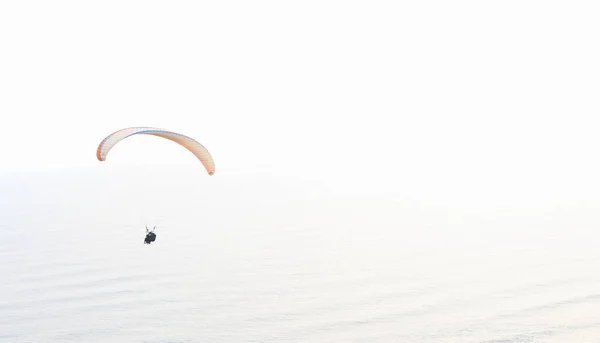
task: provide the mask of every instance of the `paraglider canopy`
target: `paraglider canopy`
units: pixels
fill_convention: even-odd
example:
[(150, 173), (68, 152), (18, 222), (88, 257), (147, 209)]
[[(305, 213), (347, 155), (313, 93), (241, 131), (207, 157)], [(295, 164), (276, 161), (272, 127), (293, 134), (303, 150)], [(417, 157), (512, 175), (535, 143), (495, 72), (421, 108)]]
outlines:
[(182, 146), (194, 154), (198, 158), (205, 168), (209, 175), (213, 175), (215, 171), (215, 165), (211, 155), (205, 147), (195, 140), (183, 134), (158, 128), (146, 127), (130, 127), (114, 132), (102, 140), (97, 149), (96, 155), (99, 161), (105, 161), (110, 150), (125, 138), (140, 134), (151, 135), (168, 139)]

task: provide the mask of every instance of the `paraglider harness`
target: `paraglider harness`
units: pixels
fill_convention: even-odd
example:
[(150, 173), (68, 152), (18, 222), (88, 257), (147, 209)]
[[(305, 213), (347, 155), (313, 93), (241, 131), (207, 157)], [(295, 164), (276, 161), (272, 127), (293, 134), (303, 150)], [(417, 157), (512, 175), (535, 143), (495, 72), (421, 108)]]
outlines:
[(146, 236), (144, 240), (144, 244), (150, 244), (156, 240), (156, 235), (153, 231), (157, 228), (156, 227), (155, 225), (152, 230), (149, 230), (146, 225)]

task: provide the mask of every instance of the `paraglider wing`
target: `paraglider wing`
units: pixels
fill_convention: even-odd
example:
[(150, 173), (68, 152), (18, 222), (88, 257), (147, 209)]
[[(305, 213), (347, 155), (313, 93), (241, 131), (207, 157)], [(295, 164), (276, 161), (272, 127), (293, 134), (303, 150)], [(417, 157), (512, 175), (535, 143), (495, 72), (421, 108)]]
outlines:
[(195, 155), (201, 162), (207, 171), (209, 175), (213, 175), (215, 171), (215, 167), (213, 159), (207, 149), (198, 142), (189, 137), (179, 133), (157, 128), (145, 127), (133, 127), (117, 131), (108, 136), (99, 144), (96, 155), (99, 161), (105, 161), (109, 151), (122, 140), (128, 137), (140, 134), (152, 135), (168, 139), (184, 147)]

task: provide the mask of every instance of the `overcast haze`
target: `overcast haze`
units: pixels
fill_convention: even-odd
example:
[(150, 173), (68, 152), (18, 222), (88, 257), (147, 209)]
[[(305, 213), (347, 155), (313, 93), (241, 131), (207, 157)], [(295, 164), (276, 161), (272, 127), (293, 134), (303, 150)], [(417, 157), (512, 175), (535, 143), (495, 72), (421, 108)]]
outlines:
[[(43, 170), (61, 168), (101, 168), (94, 155), (97, 144), (105, 135), (126, 126), (155, 126), (186, 133), (204, 144), (216, 158), (217, 176), (250, 175), (280, 178), (288, 181), (315, 180), (337, 188), (447, 202), (553, 203), (598, 201), (600, 165), (596, 157), (598, 144), (599, 77), (598, 6), (595, 2), (524, 1), (483, 2), (311, 1), (205, 2), (109, 1), (97, 2), (63, 1), (47, 2), (17, 1), (0, 4), (0, 84), (3, 133), (0, 138), (3, 171)], [(195, 167), (193, 159), (170, 144), (140, 137), (118, 147), (108, 158), (113, 165), (145, 164), (151, 156), (171, 165)]]
[[(0, 342), (377, 342), (530, 342), (597, 343), (600, 336), (600, 251), (597, 247), (600, 218), (600, 134), (600, 3), (591, 1), (106, 1), (0, 1)], [(216, 174), (210, 177), (196, 158), (181, 146), (147, 135), (128, 138), (112, 149), (104, 163), (96, 159), (96, 146), (110, 133), (129, 126), (152, 126), (180, 132), (201, 142), (215, 158)], [(157, 226), (158, 240), (150, 246), (142, 244), (145, 226)]]

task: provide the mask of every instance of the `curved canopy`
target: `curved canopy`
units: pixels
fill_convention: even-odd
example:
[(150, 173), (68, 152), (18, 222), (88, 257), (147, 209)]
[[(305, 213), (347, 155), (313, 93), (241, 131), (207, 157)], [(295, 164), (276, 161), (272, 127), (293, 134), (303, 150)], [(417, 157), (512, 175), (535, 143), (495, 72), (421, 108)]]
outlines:
[(168, 139), (184, 147), (194, 154), (201, 162), (203, 164), (209, 175), (213, 175), (215, 171), (215, 167), (213, 159), (207, 149), (198, 142), (189, 137), (179, 133), (157, 128), (147, 127), (134, 127), (130, 128), (126, 128), (115, 132), (103, 139), (97, 149), (97, 157), (99, 161), (105, 161), (108, 153), (114, 146), (124, 139), (134, 135), (143, 134), (152, 135)]

